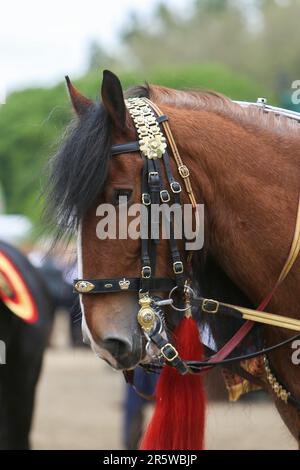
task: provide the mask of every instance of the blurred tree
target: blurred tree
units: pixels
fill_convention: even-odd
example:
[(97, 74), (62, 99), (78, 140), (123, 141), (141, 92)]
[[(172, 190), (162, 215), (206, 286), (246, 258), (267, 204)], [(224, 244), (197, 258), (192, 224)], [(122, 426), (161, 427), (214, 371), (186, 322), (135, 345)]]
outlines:
[(111, 55), (105, 52), (104, 48), (96, 41), (92, 41), (89, 46), (87, 54), (88, 60), (88, 71), (99, 70), (105, 68), (114, 67), (116, 64), (116, 59)]
[(0, 183), (0, 214), (4, 214), (5, 212), (5, 203), (4, 192)]
[[(0, 107), (0, 178), (5, 196), (7, 213), (19, 213), (29, 216), (32, 221), (38, 222), (41, 214), (42, 202), (39, 198), (40, 191), (44, 184), (46, 162), (55, 149), (60, 140), (60, 136), (63, 130), (72, 117), (72, 111), (64, 84), (48, 89), (31, 89), (13, 93), (7, 99), (7, 104)], [(217, 90), (235, 99), (255, 99), (261, 90), (251, 80), (231, 72), (219, 65), (191, 65), (177, 68), (168, 63), (168, 67), (161, 68), (156, 67), (149, 71), (125, 73), (120, 74), (124, 88), (145, 81), (178, 88), (209, 88)], [(98, 99), (100, 87), (101, 77), (98, 71), (93, 71), (75, 83), (83, 94), (93, 99)], [(114, 68), (115, 72), (119, 74), (119, 68)]]
[(193, 63), (214, 62), (222, 63), (238, 72), (248, 74), (265, 86), (273, 90), (278, 86), (278, 77), (284, 72), (288, 78), (290, 83), (300, 77), (300, 47), (299, 34), (300, 0), (195, 0), (189, 14), (182, 17), (169, 9), (163, 3), (159, 5), (151, 19), (147, 19), (134, 17), (134, 21), (130, 23), (123, 35), (123, 40), (130, 52), (133, 63), (141, 70), (149, 70), (154, 66), (168, 64), (180, 65)]
[[(109, 55), (98, 43), (91, 43), (88, 62), (90, 72), (76, 84), (87, 95), (94, 99), (98, 99), (100, 78), (97, 70), (110, 67), (121, 76), (124, 87), (144, 81), (180, 88), (208, 88), (218, 90), (235, 99), (255, 100), (259, 96), (267, 96), (270, 102), (275, 104), (274, 89), (285, 106), (289, 105), (292, 81), (300, 78), (300, 45), (299, 36), (300, 0), (194, 0), (192, 9), (187, 8), (182, 16), (161, 3), (152, 17), (140, 17), (133, 13), (129, 25), (122, 35), (121, 52)], [(70, 107), (64, 85), (60, 85), (51, 89), (35, 89), (14, 93), (8, 97), (6, 105), (0, 107), (0, 177), (6, 198), (8, 212), (21, 212), (35, 220), (40, 218), (41, 206), (37, 204), (40, 188), (43, 184), (45, 161), (54, 150), (54, 144), (71, 116)]]
[(88, 69), (91, 70), (99, 68), (97, 67), (102, 67), (109, 59), (109, 58), (101, 46), (97, 41), (92, 41), (89, 46), (88, 55)]
[(162, 4), (157, 7), (153, 18), (145, 22), (142, 17), (139, 22), (135, 18), (123, 35), (123, 40), (135, 58), (138, 65), (141, 69), (150, 69), (154, 66), (170, 63), (178, 65), (182, 64), (208, 62), (220, 62), (240, 69), (239, 62), (248, 38), (245, 26), (245, 19), (239, 6), (231, 0), (197, 0), (189, 14), (182, 18)]
[(300, 0), (289, 0), (283, 1), (270, 0), (262, 2), (261, 12), (263, 19), (263, 26), (259, 31), (253, 42), (253, 46), (255, 53), (252, 54), (252, 62), (248, 64), (258, 79), (274, 87), (278, 82), (280, 76), (284, 74), (288, 80), (290, 86), (292, 81), (300, 77), (300, 36), (299, 32), (300, 4)]
[(217, 13), (221, 11), (223, 11), (231, 7), (231, 5), (230, 0), (196, 0), (195, 2), (195, 6), (198, 11), (203, 11)]

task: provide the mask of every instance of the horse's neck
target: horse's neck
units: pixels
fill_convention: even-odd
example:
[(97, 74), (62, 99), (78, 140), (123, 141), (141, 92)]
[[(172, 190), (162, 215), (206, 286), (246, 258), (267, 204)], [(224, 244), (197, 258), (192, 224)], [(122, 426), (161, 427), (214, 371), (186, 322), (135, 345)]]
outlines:
[[(208, 226), (209, 248), (223, 269), (229, 276), (248, 296), (255, 303), (262, 299), (273, 286), (288, 255), (293, 235), (298, 200), (299, 182), (299, 168), (292, 165), (293, 158), (289, 159), (289, 153), (293, 150), (287, 146), (288, 151), (272, 144), (272, 136), (262, 133), (257, 135), (231, 120), (205, 112), (192, 112), (183, 125), (177, 127), (176, 138), (180, 146), (186, 164), (190, 167), (198, 201), (204, 200), (206, 207), (206, 222)], [(295, 298), (296, 276), (291, 276), (286, 284)], [(300, 273), (298, 268), (298, 283)]]

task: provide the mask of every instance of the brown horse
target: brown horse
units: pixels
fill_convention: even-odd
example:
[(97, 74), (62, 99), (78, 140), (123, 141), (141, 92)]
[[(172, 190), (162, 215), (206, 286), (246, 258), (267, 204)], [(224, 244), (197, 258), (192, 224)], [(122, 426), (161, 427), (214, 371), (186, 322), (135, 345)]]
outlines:
[[(299, 123), (286, 117), (268, 114), (255, 107), (244, 107), (217, 93), (181, 91), (155, 86), (143, 86), (129, 90), (127, 96), (146, 97), (159, 106), (168, 117), (174, 138), (183, 160), (190, 170), (192, 184), (197, 202), (205, 203), (205, 249), (194, 261), (194, 271), (203, 259), (212, 259), (230, 282), (255, 306), (272, 288), (288, 255), (294, 229), (299, 193), (300, 169), (300, 144)], [(68, 82), (73, 105), (78, 116), (64, 144), (53, 160), (50, 181), (52, 189), (50, 205), (57, 214), (63, 231), (71, 231), (78, 226), (78, 254), (79, 276), (89, 279), (104, 278), (136, 277), (140, 272), (140, 240), (99, 240), (96, 235), (98, 221), (97, 208), (101, 203), (116, 204), (119, 195), (126, 194), (130, 205), (141, 200), (141, 172), (144, 164), (137, 151), (110, 158), (111, 145), (135, 141), (135, 131), (132, 120), (124, 103), (124, 97), (118, 77), (105, 71), (101, 91), (103, 103), (95, 103), (84, 97)], [(145, 339), (137, 320), (138, 305), (135, 294), (129, 292), (89, 296), (81, 295), (83, 318), (83, 334), (97, 354), (116, 369), (130, 369), (141, 363), (151, 361), (151, 351), (145, 351)], [(267, 309), (274, 313), (300, 318), (300, 265), (298, 260), (285, 281), (277, 290)], [(293, 350), (290, 345), (271, 353), (269, 357), (275, 373), (293, 395), (300, 398), (300, 368), (291, 361)], [(274, 397), (279, 412), (293, 435), (300, 442), (300, 418), (298, 410)], [(169, 259), (169, 248), (166, 240), (162, 240), (157, 249), (157, 277), (172, 277)], [(269, 346), (291, 337), (293, 333), (283, 329), (267, 326), (261, 328), (265, 344)], [(178, 169), (172, 160), (172, 170), (175, 175)], [(187, 195), (183, 193), (182, 202), (188, 202)]]

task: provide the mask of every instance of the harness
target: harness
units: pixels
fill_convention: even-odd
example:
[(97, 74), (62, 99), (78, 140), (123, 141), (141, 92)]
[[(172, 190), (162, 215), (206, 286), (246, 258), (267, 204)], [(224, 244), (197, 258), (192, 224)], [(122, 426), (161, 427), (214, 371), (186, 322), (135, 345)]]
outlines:
[[(175, 236), (174, 220), (169, 217), (169, 246), (172, 263), (172, 277), (160, 278), (155, 276), (157, 246), (159, 242), (159, 220), (156, 227), (151, 226), (152, 237), (147, 233), (141, 236), (141, 269), (140, 276), (135, 278), (91, 279), (74, 279), (74, 291), (81, 294), (100, 294), (131, 291), (138, 293), (139, 310), (137, 319), (147, 339), (147, 348), (152, 342), (159, 349), (158, 365), (151, 365), (152, 370), (167, 363), (175, 367), (181, 375), (202, 372), (219, 365), (225, 366), (264, 354), (266, 375), (267, 379), (277, 396), (287, 403), (291, 403), (300, 410), (300, 400), (294, 397), (280, 384), (272, 373), (266, 354), (292, 342), (300, 337), (300, 320), (269, 313), (263, 311), (271, 299), (279, 285), (283, 282), (297, 258), (300, 250), (300, 200), (299, 202), (294, 236), (288, 258), (273, 289), (255, 310), (220, 302), (216, 300), (204, 298), (197, 295), (191, 286), (189, 269), (192, 253), (181, 255)], [(180, 196), (184, 188), (188, 196), (195, 215), (197, 205), (191, 184), (189, 170), (181, 158), (168, 123), (168, 117), (161, 112), (157, 105), (146, 98), (130, 98), (124, 101), (133, 120), (137, 135), (137, 141), (112, 146), (112, 156), (135, 152), (139, 152), (143, 161), (142, 180), (141, 184), (142, 202), (149, 220), (154, 206), (161, 203), (166, 204), (172, 202), (176, 205), (181, 206)], [(184, 361), (166, 335), (163, 309), (166, 305), (190, 317), (195, 310), (214, 315), (223, 315), (247, 320), (229, 341), (215, 354), (204, 361)], [(299, 332), (284, 341), (252, 353), (233, 357), (228, 357), (241, 342), (257, 322)], [(176, 163), (180, 181), (175, 178), (171, 170), (170, 151)], [(263, 107), (264, 111), (279, 113), (278, 108), (266, 107), (265, 101), (259, 101), (255, 105)], [(290, 112), (288, 118), (300, 120), (300, 114)], [(168, 298), (161, 298), (155, 294), (159, 293), (168, 293)], [(163, 169), (166, 176), (167, 186), (163, 178)], [(237, 102), (241, 105), (250, 106), (251, 104)]]

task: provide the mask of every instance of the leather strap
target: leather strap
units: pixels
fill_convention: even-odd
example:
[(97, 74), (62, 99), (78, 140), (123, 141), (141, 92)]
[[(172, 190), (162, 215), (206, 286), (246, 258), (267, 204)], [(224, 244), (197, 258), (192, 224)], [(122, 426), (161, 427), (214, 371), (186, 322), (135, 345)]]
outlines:
[[(283, 267), (278, 279), (270, 293), (264, 298), (257, 308), (257, 311), (263, 311), (271, 300), (277, 289), (286, 277), (291, 269), (299, 254), (300, 248), (300, 194), (298, 197), (298, 206), (297, 215), (294, 234), (292, 244), (290, 250), (289, 255)], [(216, 361), (220, 361), (224, 359), (229, 356), (234, 349), (239, 345), (252, 329), (255, 323), (252, 321), (248, 320), (242, 326), (234, 335), (214, 356), (210, 358), (210, 362)]]
[[(153, 268), (151, 262), (149, 251), (149, 226), (146, 235), (142, 234), (141, 239), (141, 277), (140, 290), (143, 292), (148, 292), (150, 289), (150, 280), (153, 274), (152, 271)], [(150, 217), (150, 208), (152, 203), (151, 194), (149, 193), (148, 180), (148, 168), (147, 161), (146, 157), (142, 157), (144, 162), (142, 172), (142, 180), (141, 184), (142, 196), (142, 202), (143, 202), (147, 212), (147, 219), (149, 225)]]
[[(87, 283), (86, 282), (93, 284), (94, 288), (89, 291), (88, 294), (99, 294), (115, 292), (139, 292), (141, 285), (141, 278), (115, 278), (111, 279), (107, 278), (108, 279), (75, 279), (73, 282), (73, 292), (80, 293), (85, 293), (80, 290), (79, 282)], [(176, 286), (176, 280), (171, 278), (150, 278), (149, 281), (149, 291), (155, 291), (168, 292)]]
[[(190, 180), (190, 176), (188, 168), (184, 165), (179, 152), (171, 131), (168, 121), (164, 120), (162, 123), (162, 126), (168, 141), (168, 143), (172, 151), (174, 158), (176, 162), (178, 171), (185, 184), (185, 188), (188, 194), (191, 203), (194, 209), (197, 205), (197, 203), (193, 191)], [(147, 98), (143, 98), (145, 102), (149, 104), (153, 110), (157, 113), (157, 119), (159, 120), (164, 115), (158, 106)]]
[(195, 306), (200, 307), (203, 312), (214, 314), (222, 314), (237, 318), (250, 319), (255, 322), (267, 324), (296, 331), (300, 331), (300, 320), (284, 316), (237, 306), (221, 302), (215, 300), (200, 297), (192, 299), (191, 303)]
[(200, 372), (209, 370), (213, 367), (220, 366), (226, 366), (233, 363), (240, 362), (246, 360), (269, 353), (273, 351), (283, 347), (300, 338), (300, 333), (299, 333), (279, 343), (277, 343), (272, 346), (264, 348), (255, 352), (238, 356), (227, 358), (220, 360), (215, 360), (215, 355), (204, 361), (186, 361), (187, 366), (191, 368), (193, 372)]
[(187, 374), (190, 371), (186, 364), (179, 356), (177, 351), (173, 345), (169, 341), (164, 338), (158, 333), (154, 333), (149, 335), (151, 340), (159, 349), (161, 353), (168, 363), (177, 369), (180, 374), (183, 375)]
[(111, 154), (114, 155), (130, 153), (136, 152), (140, 150), (139, 142), (138, 141), (134, 141), (129, 143), (113, 145), (111, 148)]

